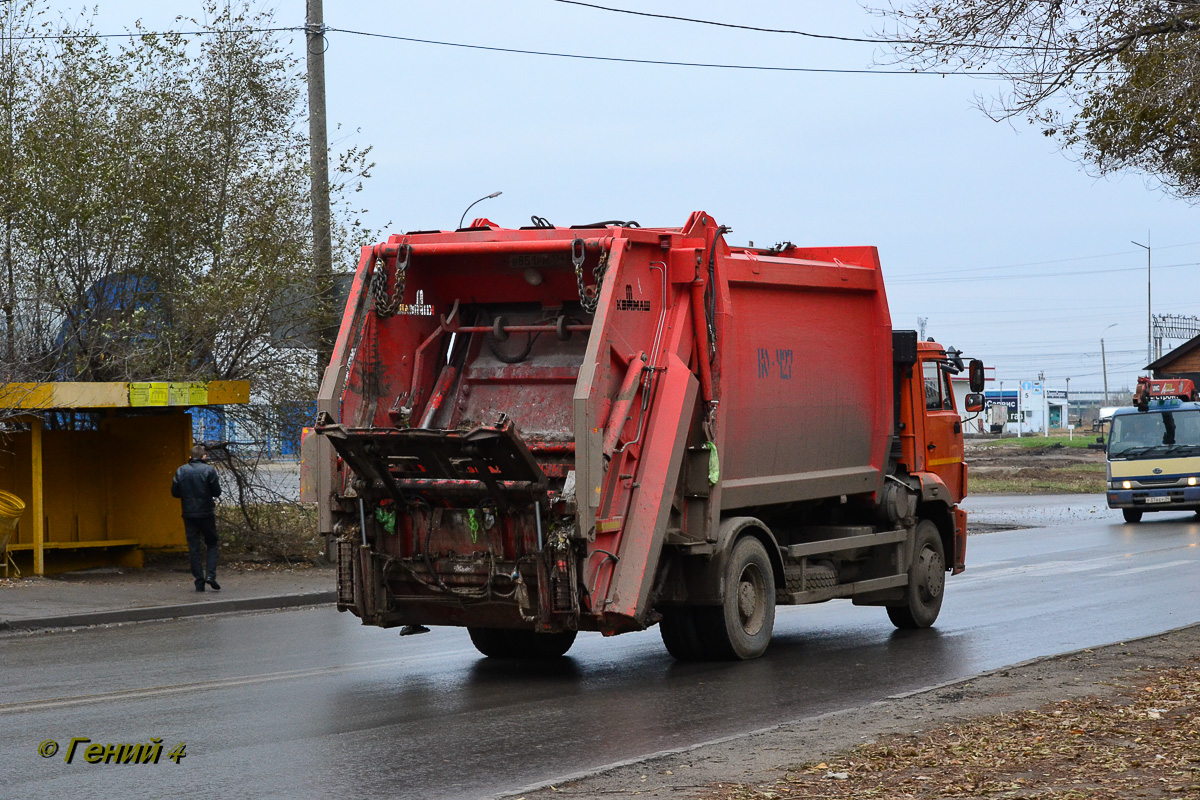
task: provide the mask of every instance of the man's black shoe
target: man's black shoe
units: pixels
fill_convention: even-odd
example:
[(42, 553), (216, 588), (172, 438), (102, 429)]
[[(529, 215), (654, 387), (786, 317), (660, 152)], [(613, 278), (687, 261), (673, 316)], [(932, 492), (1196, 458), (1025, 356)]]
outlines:
[(209, 578), (206, 582), (213, 590), (220, 591), (221, 587), (214, 578)]
[(195, 580), (195, 590), (198, 592), (205, 592), (205, 582), (202, 580)]

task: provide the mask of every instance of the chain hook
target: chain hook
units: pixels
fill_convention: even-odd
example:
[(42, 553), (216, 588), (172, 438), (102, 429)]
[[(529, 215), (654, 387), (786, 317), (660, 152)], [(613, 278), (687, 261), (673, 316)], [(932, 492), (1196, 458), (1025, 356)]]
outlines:
[(606, 253), (602, 251), (599, 264), (593, 273), (597, 281), (596, 286), (588, 286), (584, 284), (583, 267), (586, 256), (584, 239), (576, 238), (571, 242), (571, 257), (576, 277), (580, 303), (585, 313), (594, 314), (597, 307), (601, 283), (606, 262)]
[(393, 289), (389, 297), (387, 286), (387, 265), (386, 256), (381, 253), (372, 278), (371, 287), (376, 314), (380, 318), (391, 317), (397, 313), (402, 302), (406, 286), (406, 275), (412, 251), (411, 245), (405, 242), (397, 245), (396, 265)]

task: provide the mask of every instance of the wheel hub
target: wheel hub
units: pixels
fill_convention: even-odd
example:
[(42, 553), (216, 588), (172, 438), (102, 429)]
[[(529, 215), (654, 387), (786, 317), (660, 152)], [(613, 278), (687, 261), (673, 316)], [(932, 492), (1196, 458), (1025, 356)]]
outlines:
[(752, 636), (758, 633), (763, 627), (766, 615), (765, 582), (756, 567), (752, 565), (745, 569), (739, 579), (736, 596), (737, 600), (737, 608), (740, 625), (745, 633)]
[(920, 587), (922, 594), (929, 598), (936, 598), (940, 596), (944, 587), (944, 562), (937, 552), (928, 547), (922, 551), (918, 564), (919, 574), (921, 576)]
[(757, 602), (756, 594), (752, 582), (745, 581), (740, 584), (738, 600), (739, 604), (739, 612), (744, 623), (753, 615)]

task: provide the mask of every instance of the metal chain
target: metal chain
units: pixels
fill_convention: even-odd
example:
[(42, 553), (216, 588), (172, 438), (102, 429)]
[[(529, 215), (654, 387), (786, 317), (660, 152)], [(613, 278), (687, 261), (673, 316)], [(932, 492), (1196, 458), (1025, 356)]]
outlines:
[(402, 245), (398, 247), (394, 289), (389, 297), (387, 287), (387, 281), (386, 258), (380, 258), (373, 273), (370, 287), (377, 317), (382, 318), (391, 317), (397, 313), (402, 302), (406, 285), (406, 275), (411, 249), (408, 245)]
[(584, 242), (580, 239), (574, 239), (571, 246), (571, 256), (577, 283), (579, 299), (585, 312), (591, 314), (596, 310), (597, 295), (589, 295), (584, 283), (583, 272), (583, 266), (585, 259)]
[(589, 314), (595, 314), (607, 267), (608, 251), (602, 249), (597, 266), (593, 269), (594, 287), (585, 286), (583, 274), (584, 255), (583, 242), (577, 239), (572, 244), (572, 259), (577, 280), (580, 303), (584, 311)]

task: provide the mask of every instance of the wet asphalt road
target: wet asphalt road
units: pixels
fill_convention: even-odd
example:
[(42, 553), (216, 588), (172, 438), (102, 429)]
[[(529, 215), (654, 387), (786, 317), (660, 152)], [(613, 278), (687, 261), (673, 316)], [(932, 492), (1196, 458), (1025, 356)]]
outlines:
[[(324, 608), (0, 638), (0, 794), (6, 797), (389, 797), (434, 798), (487, 797), (614, 762), (849, 707), (1034, 657), (1151, 634), (1200, 621), (1200, 525), (1191, 514), (1150, 515), (1141, 525), (1124, 526), (1109, 515), (1065, 526), (971, 537), (967, 573), (950, 579), (941, 618), (933, 631), (895, 632), (881, 609), (856, 608), (844, 602), (780, 610), (767, 657), (746, 664), (674, 664), (654, 631), (608, 639), (582, 634), (566, 660), (543, 666), (499, 664), (477, 657), (464, 631), (445, 629), (410, 638), (356, 625), (353, 618)], [(66, 745), (74, 735), (100, 743), (132, 743), (161, 737), (165, 755), (157, 765), (65, 764)], [(37, 744), (51, 738), (62, 747), (53, 758), (40, 758)], [(165, 752), (185, 741), (188, 755), (176, 766)]]

